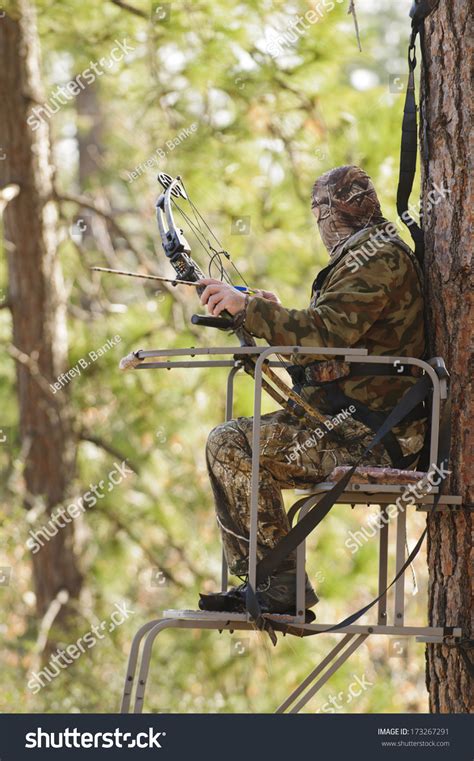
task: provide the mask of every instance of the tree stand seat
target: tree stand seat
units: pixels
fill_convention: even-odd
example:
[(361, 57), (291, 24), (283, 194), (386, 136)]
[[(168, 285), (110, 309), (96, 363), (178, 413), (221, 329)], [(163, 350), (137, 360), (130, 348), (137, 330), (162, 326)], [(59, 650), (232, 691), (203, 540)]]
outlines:
[[(421, 471), (411, 470), (405, 470), (392, 468), (371, 466), (359, 466), (348, 484), (389, 484), (400, 485), (413, 484), (424, 479), (426, 473)], [(341, 478), (350, 470), (350, 466), (338, 466), (329, 474), (328, 481), (335, 482)]]
[[(439, 492), (439, 487), (430, 483), (430, 472), (371, 466), (358, 466), (339, 500), (339, 504), (345, 500), (351, 504), (372, 504), (389, 503), (395, 495), (399, 495), (408, 491), (413, 494), (413, 499), (416, 503), (417, 510), (425, 510), (433, 503), (434, 495)], [(350, 470), (352, 466), (336, 466), (325, 480), (303, 489), (295, 489), (295, 495), (316, 495), (329, 491)], [(459, 496), (442, 494), (439, 499), (438, 509), (451, 505), (461, 505), (463, 499)], [(367, 496), (371, 496), (371, 500), (367, 501)]]

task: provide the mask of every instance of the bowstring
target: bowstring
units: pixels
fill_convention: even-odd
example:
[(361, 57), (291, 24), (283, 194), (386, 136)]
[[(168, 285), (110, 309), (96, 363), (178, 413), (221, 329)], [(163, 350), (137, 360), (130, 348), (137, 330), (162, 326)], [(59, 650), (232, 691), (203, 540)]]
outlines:
[[(213, 257), (212, 258), (209, 252), (209, 243), (202, 231), (199, 225), (196, 225), (186, 212), (173, 200), (173, 205), (187, 223), (193, 232), (198, 242), (204, 250), (209, 259), (211, 260), (208, 268), (209, 270), (209, 276), (211, 276), (210, 269)], [(226, 273), (222, 270), (220, 273), (223, 278), (229, 279)]]
[[(195, 223), (184, 213), (174, 200), (173, 203), (190, 225), (197, 236), (201, 244), (206, 250), (207, 255), (210, 259), (209, 270), (210, 277), (212, 264), (216, 261), (221, 279), (225, 279), (230, 285), (233, 285), (230, 277), (226, 271), (225, 266), (222, 260), (222, 255), (226, 258), (236, 274), (247, 287), (249, 286), (245, 278), (232, 259), (230, 254), (223, 246), (221, 242), (195, 204), (192, 200), (185, 186), (183, 181), (181, 181), (182, 186), (186, 194), (188, 202), (193, 212)], [(213, 245), (203, 230), (203, 225), (209, 234), (213, 239), (218, 248)], [(199, 235), (196, 234), (199, 230)]]
[(208, 272), (208, 276), (212, 278), (212, 267), (216, 260), (219, 271), (219, 278), (226, 281), (228, 284), (232, 285), (230, 278), (225, 270), (220, 256), (220, 252), (216, 250), (205, 236), (199, 223), (194, 223), (190, 216), (173, 200), (173, 205), (187, 223), (190, 228), (209, 259)]

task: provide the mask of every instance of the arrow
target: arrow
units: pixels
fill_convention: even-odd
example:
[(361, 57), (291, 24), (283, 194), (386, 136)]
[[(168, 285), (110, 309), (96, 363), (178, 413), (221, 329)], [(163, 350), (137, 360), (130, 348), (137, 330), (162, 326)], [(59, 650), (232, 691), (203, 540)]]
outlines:
[[(91, 270), (139, 278), (171, 283), (174, 285), (181, 284), (198, 288), (203, 286), (196, 282), (169, 278), (161, 276), (151, 275), (147, 275), (125, 271), (95, 266), (90, 268)], [(232, 286), (237, 290), (247, 293), (255, 293), (257, 292), (244, 286)]]

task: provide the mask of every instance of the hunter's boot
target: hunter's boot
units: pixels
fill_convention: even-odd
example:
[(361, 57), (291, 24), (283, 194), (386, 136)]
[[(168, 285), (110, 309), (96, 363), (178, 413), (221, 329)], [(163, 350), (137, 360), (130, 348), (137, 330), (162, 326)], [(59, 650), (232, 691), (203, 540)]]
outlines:
[[(296, 615), (296, 569), (275, 574), (267, 582), (257, 586), (256, 595), (262, 613), (274, 613), (292, 615)], [(246, 608), (245, 602), (247, 587), (247, 581), (241, 585), (224, 592), (205, 595), (200, 593), (199, 609), (217, 612), (245, 612)], [(313, 607), (319, 600), (307, 576), (306, 575), (305, 593), (306, 591), (305, 606), (306, 610)]]

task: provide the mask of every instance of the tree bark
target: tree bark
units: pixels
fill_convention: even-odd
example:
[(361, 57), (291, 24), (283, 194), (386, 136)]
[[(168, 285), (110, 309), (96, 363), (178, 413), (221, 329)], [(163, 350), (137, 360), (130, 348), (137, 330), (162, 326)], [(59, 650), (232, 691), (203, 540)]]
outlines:
[[(76, 446), (65, 388), (54, 395), (50, 386), (66, 368), (67, 357), (66, 306), (61, 272), (57, 255), (58, 236), (56, 207), (52, 199), (54, 174), (52, 165), (48, 118), (36, 129), (27, 122), (33, 108), (44, 102), (41, 89), (39, 45), (34, 8), (25, 0), (18, 0), (15, 11), (11, 11), (0, 21), (0, 99), (2, 103), (0, 126), (0, 143), (7, 158), (0, 163), (1, 184), (17, 183), (20, 193), (6, 207), (4, 229), (8, 263), (9, 297), (13, 325), (12, 352), (16, 360), (17, 385), (22, 451), (26, 453), (24, 472), (24, 503), (26, 508), (43, 507), (45, 512), (39, 517), (39, 524), (44, 526), (54, 509), (66, 500), (74, 471)], [(63, 527), (32, 556), (38, 615), (43, 616), (60, 591), (65, 590), (70, 598), (78, 598), (81, 586), (81, 576), (73, 549), (74, 525), (71, 521)], [(68, 605), (61, 609), (58, 619), (66, 621)]]
[[(470, 68), (472, 64), (473, 30), (471, 3), (441, 0), (438, 8), (426, 21), (426, 66), (423, 77), (422, 108), (422, 154), (426, 151), (422, 169), (422, 188), (425, 214), (423, 221), (426, 245), (425, 264), (431, 354), (444, 357), (451, 377), (452, 419), (451, 477), (446, 493), (462, 495), (463, 508), (429, 517), (428, 561), (430, 575), (429, 598), (429, 620), (433, 626), (461, 626), (466, 640), (473, 638), (472, 599), (474, 592), (472, 557), (472, 515), (467, 507), (472, 504), (472, 475), (474, 460), (472, 365), (470, 370), (470, 339), (474, 322), (472, 280), (472, 243), (473, 171), (469, 145), (472, 93)], [(427, 650), (427, 682), (431, 711), (443, 713), (472, 712), (474, 707), (473, 681), (469, 672), (469, 661), (473, 661), (473, 650), (466, 644), (461, 646), (428, 645)], [(446, 199), (429, 207), (428, 194), (435, 186), (450, 188)]]

